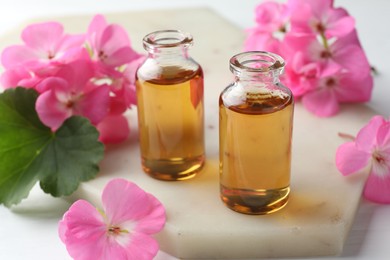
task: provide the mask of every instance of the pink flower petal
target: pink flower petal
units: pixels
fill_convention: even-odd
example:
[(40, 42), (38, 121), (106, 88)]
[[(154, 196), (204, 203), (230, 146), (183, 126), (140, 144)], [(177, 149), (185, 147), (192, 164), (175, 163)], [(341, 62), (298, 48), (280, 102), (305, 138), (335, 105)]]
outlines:
[(104, 143), (106, 144), (113, 143), (119, 143), (124, 141), (127, 140), (128, 136), (129, 136), (130, 130), (127, 119), (122, 115), (120, 114), (108, 114), (97, 126), (97, 128), (100, 134), (99, 136), (99, 140)]
[(321, 74), (321, 78), (334, 77), (339, 74), (342, 70), (342, 66), (341, 68), (339, 64), (328, 62), (322, 69)]
[(31, 78), (30, 73), (22, 67), (18, 67), (20, 68), (11, 69), (7, 70), (1, 75), (0, 80), (0, 84), (5, 88), (11, 88), (19, 86), (22, 86), (19, 84), (21, 80)]
[(36, 63), (28, 67), (32, 70), (31, 71), (37, 76), (41, 78), (54, 77), (59, 70), (64, 66), (64, 64), (53, 60), (49, 61)]
[(123, 73), (123, 74), (128, 82), (132, 85), (135, 85), (136, 77), (136, 72), (140, 65), (146, 60), (146, 56), (145, 55), (141, 55), (140, 57), (135, 60), (132, 61), (128, 64), (127, 65), (125, 70)]
[(95, 73), (93, 65), (90, 61), (84, 60), (77, 60), (67, 64), (66, 64), (59, 68), (55, 75), (56, 77), (60, 77), (66, 80), (70, 86), (69, 91), (73, 91), (77, 93), (83, 92), (84, 89), (87, 84), (93, 77)]
[[(111, 107), (111, 112), (116, 114), (125, 112), (126, 109), (131, 107), (131, 105), (137, 105), (136, 88), (134, 84), (130, 84), (127, 79), (120, 83), (118, 88), (112, 88), (113, 93), (116, 95), (112, 96)], [(122, 109), (124, 110), (120, 110), (120, 108)]]
[(110, 99), (109, 95), (110, 89), (108, 85), (104, 84), (104, 85), (96, 87), (92, 90), (84, 94), (82, 98), (77, 105), (77, 113), (90, 119), (92, 124), (98, 124), (107, 115), (109, 108), (109, 103)]
[[(390, 152), (390, 123), (389, 121), (385, 121), (378, 129), (377, 136), (377, 142), (383, 152)], [(390, 155), (389, 153), (389, 157), (390, 159)]]
[(314, 14), (318, 16), (320, 16), (325, 13), (329, 12), (329, 10), (331, 10), (333, 3), (334, 0), (329, 0), (313, 1), (309, 1), (301, 0), (301, 3), (309, 3)]
[(355, 140), (357, 146), (359, 150), (370, 152), (371, 152), (372, 148), (377, 145), (377, 140), (376, 135), (377, 137), (378, 130), (385, 122), (384, 118), (381, 116), (374, 116), (369, 122), (369, 123), (362, 128), (357, 135), (356, 139)]
[(123, 179), (116, 179), (109, 182), (103, 192), (102, 199), (106, 214), (111, 223), (124, 223), (130, 220), (136, 224), (134, 231), (146, 234), (152, 234), (161, 230), (165, 222), (165, 212), (164, 208), (158, 200), (152, 195), (147, 193), (134, 184)]
[(317, 41), (314, 35), (310, 34), (303, 34), (290, 32), (285, 35), (282, 46), (284, 55), (287, 57), (293, 57), (297, 52), (301, 52), (306, 54), (301, 58), (308, 61), (312, 61), (317, 60), (312, 57), (316, 56), (320, 49), (322, 49), (320, 45)]
[(354, 45), (351, 44), (347, 45), (342, 45), (336, 41), (332, 46), (331, 44), (332, 59), (353, 74), (355, 78), (359, 78), (366, 77), (366, 75), (370, 74), (370, 66), (363, 49), (356, 44)]
[(255, 10), (255, 19), (259, 29), (265, 32), (270, 32), (270, 33), (278, 31), (282, 27), (286, 21), (287, 15), (287, 5), (269, 1), (268, 2), (264, 2), (258, 5)]
[(343, 73), (342, 77), (339, 82), (340, 87), (336, 89), (338, 100), (343, 103), (348, 102), (365, 102), (370, 101), (373, 87), (373, 78), (371, 74), (367, 74), (367, 76), (363, 78), (360, 75), (357, 79), (354, 74), (348, 73)]
[(132, 47), (127, 46), (116, 50), (104, 60), (104, 63), (109, 66), (113, 67), (117, 67), (124, 64), (128, 63), (139, 58), (141, 56), (136, 52), (131, 48)]
[(336, 153), (336, 165), (339, 171), (344, 175), (349, 175), (355, 173), (364, 168), (368, 165), (371, 155), (369, 152), (365, 152), (357, 149), (354, 142), (349, 142), (341, 145), (338, 149)]
[[(102, 255), (100, 255), (98, 259), (101, 260), (121, 259), (127, 260), (127, 253), (125, 248), (116, 241), (118, 239), (117, 238), (113, 236), (108, 239), (107, 240), (104, 246), (104, 251), (103, 249)], [(126, 236), (130, 237), (130, 235), (126, 234)]]
[(136, 88), (137, 87), (133, 84), (131, 84), (123, 86), (123, 95), (126, 102), (126, 105), (129, 107), (131, 107), (131, 105), (137, 105)]
[(390, 156), (383, 153), (384, 152), (379, 152), (380, 159), (376, 158), (377, 155), (373, 154), (372, 164), (371, 175), (375, 175), (384, 179), (385, 178), (389, 175), (390, 175)]
[(106, 243), (106, 229), (107, 229), (102, 216), (93, 206), (86, 201), (80, 200), (75, 202), (65, 214), (62, 221), (59, 224), (59, 232), (61, 240), (65, 243), (69, 254), (75, 259), (83, 259), (87, 260), (94, 259), (100, 259), (103, 252), (105, 241)]
[(55, 52), (55, 48), (57, 44), (61, 39), (63, 34), (63, 26), (56, 22), (46, 22), (44, 23), (39, 23), (30, 25), (23, 30), (22, 34), (22, 38), (26, 45), (30, 47), (43, 53), (47, 53), (51, 52), (53, 55)]
[(291, 30), (295, 33), (310, 33), (311, 29), (309, 25), (309, 16), (312, 20), (313, 19), (313, 15), (312, 10), (309, 4), (302, 1), (288, 1), (288, 6), (291, 11)]
[(19, 84), (17, 85), (22, 86), (26, 88), (35, 88), (42, 80), (41, 78), (37, 77), (30, 77), (32, 78), (27, 78), (20, 80)]
[(330, 9), (331, 11), (328, 17), (328, 21), (330, 22), (334, 22), (344, 17), (349, 16), (349, 14), (346, 9), (340, 7), (336, 8), (335, 9), (334, 7)]
[(72, 63), (74, 61), (79, 60), (83, 60), (89, 62), (90, 60), (90, 56), (86, 48), (82, 47), (77, 47), (79, 48), (72, 48), (63, 53), (60, 59), (56, 60), (51, 62), (52, 65), (56, 65), (56, 62), (60, 65)]
[(37, 85), (36, 89), (40, 94), (49, 90), (53, 90), (56, 88), (67, 89), (68, 87), (68, 82), (62, 78), (54, 77), (50, 77), (43, 80)]
[(132, 238), (130, 243), (126, 246), (127, 258), (129, 260), (152, 259), (157, 255), (159, 248), (159, 246), (157, 242), (151, 237), (147, 235), (145, 235), (141, 233), (135, 233)]
[(148, 194), (150, 203), (153, 205), (151, 206), (152, 210), (149, 213), (147, 218), (143, 218), (139, 220), (135, 230), (139, 232), (141, 232), (145, 234), (154, 234), (160, 231), (161, 231), (165, 224), (166, 218), (165, 208), (163, 206), (158, 200), (157, 198), (150, 194)]
[(346, 35), (352, 31), (355, 27), (355, 22), (354, 18), (350, 16), (346, 16), (346, 17), (341, 18), (336, 21), (329, 26), (325, 33), (327, 38), (337, 37), (341, 37)]
[(314, 90), (317, 87), (320, 74), (320, 64), (317, 62), (306, 62), (303, 57), (303, 52), (297, 52), (292, 58), (289, 64), (291, 65), (286, 68), (285, 76), (286, 84), (292, 91), (295, 97), (300, 97), (309, 92)]
[(356, 29), (354, 29), (348, 34), (342, 37), (338, 38), (335, 44), (338, 45), (337, 48), (344, 46), (352, 45), (356, 45), (362, 48), (362, 47), (359, 40)]
[(113, 115), (115, 114), (120, 115), (124, 113), (128, 108), (128, 107), (122, 94), (124, 92), (123, 90), (114, 96), (110, 96), (110, 106), (109, 113)]
[(110, 56), (111, 55), (119, 49), (128, 46), (130, 46), (130, 41), (126, 31), (120, 26), (119, 25), (111, 24), (106, 27), (103, 32), (98, 46), (95, 47), (99, 50), (103, 50), (106, 54)]
[(61, 41), (58, 42), (56, 48), (56, 52), (65, 52), (72, 49), (76, 48), (77, 49), (82, 48), (85, 41), (86, 36), (83, 34), (79, 34), (81, 35), (64, 35), (61, 40)]
[(316, 115), (320, 117), (327, 117), (331, 116), (335, 114), (339, 111), (339, 105), (334, 91), (330, 89), (324, 87), (317, 90), (312, 91), (308, 93), (302, 97), (302, 102), (305, 107), (310, 111)]
[(155, 206), (151, 202), (147, 193), (140, 188), (135, 184), (131, 182), (127, 181), (123, 179), (116, 179), (109, 182), (106, 186), (103, 192), (102, 196), (102, 200), (103, 206), (107, 216), (110, 223), (119, 224), (125, 222), (129, 220), (138, 221), (143, 218), (147, 217), (147, 216), (152, 210), (152, 206)]
[(87, 33), (87, 38), (89, 42), (92, 45), (90, 46), (92, 49), (96, 49), (97, 48), (98, 40), (99, 42), (104, 29), (107, 25), (107, 23), (103, 15), (95, 15), (92, 20), (88, 28)]
[(385, 179), (374, 174), (370, 174), (366, 182), (365, 186), (364, 193), (363, 192), (365, 198), (371, 201), (384, 204), (390, 204), (390, 174), (388, 174)]
[(16, 67), (16, 66), (20, 66), (27, 62), (32, 61), (33, 61), (39, 58), (39, 55), (36, 50), (33, 49), (29, 47), (20, 45), (14, 45), (4, 49), (2, 53), (1, 60), (2, 64), (6, 69), (10, 69)]
[(60, 103), (54, 90), (50, 90), (41, 94), (38, 98), (36, 102), (36, 110), (40, 119), (42, 123), (54, 130), (58, 129), (66, 119), (72, 115), (72, 111), (64, 106), (64, 105)]

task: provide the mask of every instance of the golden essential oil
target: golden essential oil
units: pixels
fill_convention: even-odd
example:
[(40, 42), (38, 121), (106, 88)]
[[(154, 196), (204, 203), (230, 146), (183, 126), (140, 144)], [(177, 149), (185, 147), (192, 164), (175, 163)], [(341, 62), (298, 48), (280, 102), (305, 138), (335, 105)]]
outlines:
[[(251, 71), (250, 75), (245, 75), (245, 67), (240, 69), (240, 77), (237, 77), (236, 82), (222, 92), (219, 102), (220, 124), (220, 197), (227, 207), (238, 212), (248, 214), (268, 214), (276, 211), (285, 206), (288, 200), (290, 190), (291, 148), (293, 112), (293, 97), (288, 89), (279, 84), (275, 86), (273, 78), (277, 73)], [(257, 60), (257, 56), (251, 57), (251, 59)], [(261, 51), (259, 55), (264, 55)]]
[(147, 80), (138, 79), (136, 83), (137, 91), (140, 145), (143, 170), (152, 177), (162, 180), (182, 180), (194, 177), (204, 164), (204, 130), (203, 77), (202, 71), (200, 67), (195, 71), (189, 70), (182, 70), (177, 67), (165, 67), (159, 78)]

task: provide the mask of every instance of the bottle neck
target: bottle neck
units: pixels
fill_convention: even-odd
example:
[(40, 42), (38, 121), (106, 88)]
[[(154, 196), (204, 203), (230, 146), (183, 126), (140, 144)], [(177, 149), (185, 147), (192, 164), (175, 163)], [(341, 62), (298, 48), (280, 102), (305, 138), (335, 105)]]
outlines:
[(177, 47), (161, 48), (157, 48), (157, 47), (153, 49), (148, 51), (148, 58), (151, 58), (155, 60), (160, 63), (173, 63), (171, 62), (177, 63), (181, 61), (185, 60), (189, 58), (188, 49), (183, 46), (179, 46)]
[(246, 85), (261, 86), (276, 85), (280, 83), (280, 79), (279, 77), (281, 74), (281, 70), (272, 70), (268, 72), (257, 73), (259, 72), (238, 71), (234, 72), (236, 82), (240, 82), (241, 84)]
[(282, 73), (284, 68), (284, 60), (279, 56), (275, 54), (267, 52), (257, 51), (251, 51), (238, 54), (234, 56), (230, 59), (230, 68), (231, 72), (235, 75), (235, 81), (243, 85), (250, 85), (254, 87), (259, 86), (259, 87), (266, 86), (278, 86), (279, 82), (280, 82), (279, 77)]
[(175, 60), (177, 64), (189, 58), (188, 53), (188, 48), (193, 45), (193, 41), (192, 36), (186, 33), (176, 30), (163, 30), (151, 33), (145, 36), (143, 40), (143, 47), (147, 50), (149, 54), (149, 58), (156, 60), (156, 62), (161, 63), (171, 63)]

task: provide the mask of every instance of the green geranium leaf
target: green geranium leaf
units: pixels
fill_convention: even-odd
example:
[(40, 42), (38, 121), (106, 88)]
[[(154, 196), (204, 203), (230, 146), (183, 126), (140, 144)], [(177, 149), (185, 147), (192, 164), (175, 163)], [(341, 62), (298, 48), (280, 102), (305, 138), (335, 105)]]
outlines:
[(72, 117), (65, 121), (61, 127), (54, 133), (47, 127), (41, 123), (35, 109), (35, 104), (38, 94), (32, 89), (17, 88), (7, 90), (0, 95), (0, 202), (8, 207), (19, 202), (24, 198), (28, 196), (29, 192), (36, 182), (40, 181), (41, 188), (46, 192), (58, 197), (70, 194), (77, 189), (79, 183), (95, 177), (99, 169), (98, 164), (103, 157), (105, 147), (98, 140), (98, 133), (96, 129), (87, 119), (80, 117)]

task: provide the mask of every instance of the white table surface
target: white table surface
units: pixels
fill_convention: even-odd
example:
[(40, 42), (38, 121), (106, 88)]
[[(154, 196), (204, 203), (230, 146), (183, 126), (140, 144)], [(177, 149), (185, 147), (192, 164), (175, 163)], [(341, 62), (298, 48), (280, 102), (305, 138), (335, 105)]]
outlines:
[[(28, 198), (11, 210), (0, 205), (0, 259), (14, 260), (35, 259), (47, 260), (58, 259), (70, 259), (64, 246), (60, 241), (57, 232), (58, 221), (70, 205), (64, 200), (50, 197), (42, 192), (39, 187), (35, 187)], [(207, 6), (213, 9), (224, 17), (243, 29), (254, 25), (254, 8), (261, 0), (188, 0), (184, 1), (176, 0), (71, 0), (0, 0), (0, 34), (4, 33), (25, 20), (36, 17), (75, 14), (89, 14), (113, 12), (117, 11), (199, 6)], [(390, 1), (384, 0), (336, 0), (336, 5), (343, 6), (356, 18), (359, 35), (371, 64), (379, 71), (379, 75), (375, 76), (375, 85), (372, 100), (368, 105), (386, 117), (390, 115), (390, 40)], [(326, 257), (318, 259), (390, 259), (390, 206), (371, 203), (362, 199), (358, 212), (344, 248), (343, 254), (338, 257)], [(166, 260), (174, 258), (160, 252), (155, 260)]]

